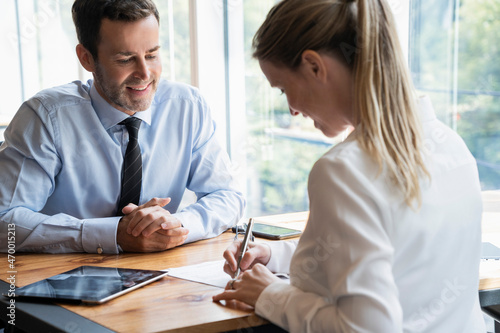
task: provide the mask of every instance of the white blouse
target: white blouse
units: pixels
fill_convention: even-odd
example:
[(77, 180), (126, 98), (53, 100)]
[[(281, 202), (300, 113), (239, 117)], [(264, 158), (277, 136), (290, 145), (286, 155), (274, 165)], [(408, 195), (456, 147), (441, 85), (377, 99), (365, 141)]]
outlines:
[(437, 120), (429, 100), (423, 97), (419, 102), (422, 113), (426, 150), (426, 166), (432, 178), (421, 177), (422, 205), (419, 209), (409, 208), (384, 171), (379, 174), (378, 166), (360, 147), (356, 139), (356, 130), (345, 141), (332, 149), (316, 162), (309, 177), (310, 216), (305, 230), (299, 242), (279, 242), (271, 244), (272, 254), (268, 267), (273, 271), (290, 272), (290, 285), (278, 281), (267, 287), (257, 301), (255, 313), (292, 332), (486, 332), (478, 297), (482, 205), (476, 163), (461, 138), (453, 131)]

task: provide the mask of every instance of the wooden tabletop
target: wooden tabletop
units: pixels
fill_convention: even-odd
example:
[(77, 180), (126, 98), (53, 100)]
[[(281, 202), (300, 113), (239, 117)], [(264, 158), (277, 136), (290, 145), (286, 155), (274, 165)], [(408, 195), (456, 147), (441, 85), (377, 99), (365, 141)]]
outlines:
[[(102, 305), (90, 306), (58, 304), (63, 307), (114, 331), (126, 332), (212, 332), (236, 330), (268, 323), (254, 314), (251, 308), (244, 308), (235, 304), (227, 306), (212, 302), (212, 296), (220, 292), (220, 288), (170, 277), (166, 277), (145, 287), (119, 297)], [(15, 254), (16, 286), (20, 287), (83, 265), (114, 267), (152, 269), (160, 270), (222, 259), (222, 253), (233, 240), (234, 234), (229, 231), (218, 237), (184, 245), (161, 253), (139, 254), (100, 255), (94, 254)], [(479, 290), (500, 288), (500, 261), (481, 261), (481, 266)], [(483, 213), (483, 241), (488, 241), (500, 247), (500, 211)], [(303, 229), (308, 216), (307, 212), (269, 216), (254, 219), (258, 222), (283, 225), (297, 229)], [(7, 276), (6, 269), (1, 268), (0, 279), (6, 282)], [(2, 261), (7, 262), (4, 253)], [(266, 241), (257, 238), (256, 241)]]
[[(212, 302), (212, 296), (221, 292), (220, 288), (170, 277), (167, 277), (101, 305), (88, 306), (65, 304), (59, 305), (114, 331), (126, 332), (216, 332), (242, 329), (268, 323), (254, 314), (253, 309), (235, 304), (225, 306)], [(221, 254), (233, 240), (235, 233), (227, 232), (218, 237), (188, 244), (164, 252), (147, 254), (126, 254), (112, 255), (84, 254), (15, 254), (16, 286), (20, 287), (83, 265), (161, 270), (223, 259)], [(272, 224), (278, 223), (292, 228), (303, 229), (308, 212), (297, 213), (257, 218), (256, 221)], [(5, 281), (8, 277), (6, 266), (2, 265), (0, 279)], [(2, 253), (3, 263), (7, 262), (6, 255)], [(256, 241), (266, 241), (257, 238)]]

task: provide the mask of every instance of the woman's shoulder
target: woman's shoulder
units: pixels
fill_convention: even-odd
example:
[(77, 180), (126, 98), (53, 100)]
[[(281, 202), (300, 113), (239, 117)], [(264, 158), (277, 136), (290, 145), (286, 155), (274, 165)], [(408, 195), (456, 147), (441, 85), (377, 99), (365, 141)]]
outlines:
[(370, 175), (372, 170), (374, 170), (376, 175), (378, 167), (373, 159), (369, 156), (356, 139), (355, 132), (349, 138), (333, 147), (328, 151), (316, 162), (311, 171), (311, 174), (318, 173), (326, 173), (331, 174), (332, 172), (339, 173), (354, 172), (356, 173), (361, 172), (366, 173), (367, 170)]

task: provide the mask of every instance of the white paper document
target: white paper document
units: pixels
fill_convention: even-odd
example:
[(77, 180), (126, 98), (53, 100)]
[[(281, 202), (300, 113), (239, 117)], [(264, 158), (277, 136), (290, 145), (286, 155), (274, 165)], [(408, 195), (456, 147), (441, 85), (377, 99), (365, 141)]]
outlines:
[(231, 277), (223, 271), (223, 267), (225, 260), (220, 260), (216, 261), (212, 261), (206, 262), (199, 264), (187, 266), (176, 268), (172, 268), (168, 269), (168, 275), (174, 277), (192, 281), (210, 285), (222, 288), (226, 286)]

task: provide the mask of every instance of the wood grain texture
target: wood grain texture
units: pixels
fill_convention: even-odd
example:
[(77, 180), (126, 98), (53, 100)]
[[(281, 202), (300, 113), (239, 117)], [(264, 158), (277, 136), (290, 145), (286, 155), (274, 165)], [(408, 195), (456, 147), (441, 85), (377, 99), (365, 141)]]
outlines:
[[(165, 278), (100, 305), (86, 305), (58, 304), (65, 308), (117, 332), (216, 332), (241, 329), (266, 324), (267, 322), (254, 314), (253, 309), (237, 303), (224, 305), (212, 302), (212, 296), (221, 292), (220, 288), (170, 277)], [(116, 255), (80, 254), (28, 254), (16, 253), (16, 286), (20, 287), (83, 265), (161, 270), (223, 259), (222, 253), (233, 240), (234, 233), (226, 232), (218, 237), (188, 244), (163, 252), (146, 254), (134, 253), (125, 253)], [(276, 224), (303, 230), (308, 212), (298, 213), (270, 216), (258, 219), (263, 223)], [(2, 253), (0, 279), (6, 281), (7, 277), (7, 255)], [(257, 242), (268, 240), (256, 238)]]
[[(268, 322), (255, 315), (252, 309), (235, 303), (224, 305), (212, 302), (212, 296), (219, 293), (221, 289), (211, 286), (170, 277), (166, 277), (147, 286), (117, 298), (103, 305), (90, 306), (59, 304), (65, 308), (100, 324), (112, 330), (120, 332), (216, 332), (241, 329), (262, 325)], [(91, 265), (112, 267), (152, 269), (164, 269), (196, 264), (204, 262), (222, 259), (222, 253), (233, 240), (235, 234), (227, 232), (218, 237), (188, 244), (164, 252), (147, 254), (131, 253), (115, 255), (80, 254), (26, 254), (16, 253), (16, 285), (20, 287), (83, 265)], [(480, 268), (480, 277), (479, 290), (483, 290), (500, 288), (500, 261), (482, 261)], [(483, 241), (488, 241), (500, 247), (500, 212), (483, 212)], [(255, 218), (258, 222), (281, 225), (297, 229), (303, 229), (308, 216), (306, 212)], [(6, 281), (7, 277), (7, 254), (1, 254), (0, 279)], [(257, 238), (257, 242), (268, 241)]]

